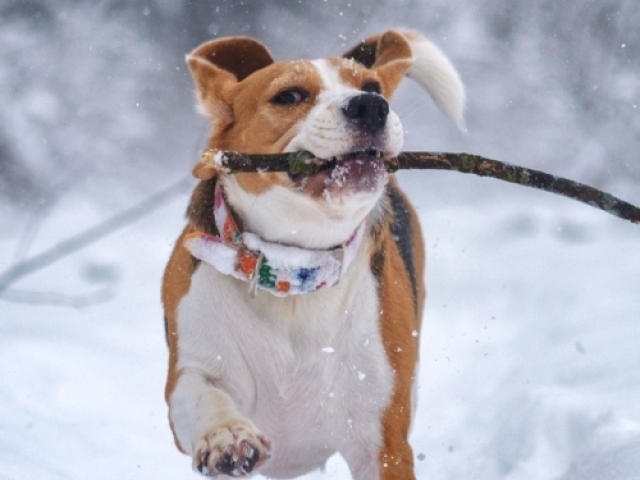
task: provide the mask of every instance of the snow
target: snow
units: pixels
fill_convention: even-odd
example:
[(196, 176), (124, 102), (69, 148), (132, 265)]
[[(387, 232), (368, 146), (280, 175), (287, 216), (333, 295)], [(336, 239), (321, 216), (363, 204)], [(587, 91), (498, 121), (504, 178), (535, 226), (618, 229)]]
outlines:
[(324, 251), (308, 250), (292, 246), (286, 246), (281, 244), (265, 241), (257, 235), (246, 231), (243, 235), (243, 240), (249, 250), (256, 252), (262, 252), (269, 261), (269, 264), (276, 268), (291, 269), (295, 269), (307, 267), (313, 268), (322, 266), (328, 270), (327, 273), (333, 276), (341, 266), (341, 262), (329, 251)]
[[(338, 0), (283, 9), (284, 2), (264, 2), (252, 9), (228, 1), (212, 12), (199, 13), (194, 2), (156, 0), (143, 7), (105, 0), (101, 2), (11, 2), (1, 5), (0, 100), (0, 273), (10, 265), (22, 230), (29, 232), (18, 257), (30, 249), (32, 255), (110, 216), (188, 172), (206, 141), (205, 121), (193, 114), (192, 84), (183, 62), (184, 54), (213, 32), (258, 35), (279, 58), (317, 57), (342, 51), (365, 36), (393, 25), (407, 25), (425, 33), (452, 58), (468, 88), (467, 137), (443, 121), (419, 87), (406, 81), (393, 101), (406, 130), (405, 150), (466, 151), (584, 181), (640, 205), (640, 163), (636, 161), (640, 82), (637, 72), (638, 9), (634, 0), (605, 0), (590, 3), (513, 1), (507, 9), (502, 1), (353, 2), (353, 9), (338, 8)], [(442, 172), (400, 173), (401, 182), (418, 208), (428, 253), (426, 310), (422, 330), (417, 414), (411, 436), (419, 480), (639, 480), (640, 470), (640, 228), (567, 199), (495, 181)], [(134, 224), (19, 282), (9, 301), (0, 301), (0, 480), (84, 480), (197, 478), (188, 459), (174, 448), (163, 397), (167, 358), (159, 290), (162, 270), (182, 226), (186, 194)], [(59, 293), (105, 301), (82, 309), (22, 303), (30, 291), (43, 292), (39, 300), (73, 303)], [(309, 474), (304, 480), (349, 479), (345, 462), (335, 455), (322, 473)]]
[(236, 265), (238, 254), (238, 250), (234, 247), (223, 242), (219, 237), (204, 234), (193, 238), (186, 239), (185, 246), (190, 253), (196, 258), (207, 262), (212, 265), (219, 271), (227, 275), (232, 275), (237, 278), (243, 279), (243, 274), (236, 272)]
[(229, 171), (227, 167), (226, 168), (226, 163), (228, 159), (225, 154), (221, 151), (217, 151), (213, 156), (212, 158), (212, 162), (214, 166), (220, 169), (224, 172), (228, 172)]
[[(428, 300), (421, 340), (419, 404), (411, 438), (417, 458), (418, 479), (525, 479), (536, 478), (620, 480), (640, 478), (640, 324), (640, 254), (640, 229), (593, 209), (553, 195), (453, 173), (423, 173), (418, 184), (415, 172), (403, 177), (421, 216), (428, 249)], [(52, 266), (24, 282), (29, 289), (65, 288), (71, 291), (86, 289), (78, 275), (89, 262), (118, 265), (122, 273), (114, 300), (84, 310), (0, 303), (0, 420), (0, 478), (84, 479), (89, 471), (93, 478), (190, 478), (190, 461), (175, 450), (167, 422), (162, 390), (167, 360), (159, 292), (161, 272), (182, 223), (186, 195), (139, 222), (76, 254), (67, 262)], [(95, 221), (98, 212), (90, 208), (70, 208), (79, 200), (70, 196), (48, 222), (59, 226), (35, 247), (42, 248)], [(325, 471), (304, 478), (349, 478), (344, 460), (334, 457)], [(6, 241), (1, 245), (6, 253), (13, 244)]]

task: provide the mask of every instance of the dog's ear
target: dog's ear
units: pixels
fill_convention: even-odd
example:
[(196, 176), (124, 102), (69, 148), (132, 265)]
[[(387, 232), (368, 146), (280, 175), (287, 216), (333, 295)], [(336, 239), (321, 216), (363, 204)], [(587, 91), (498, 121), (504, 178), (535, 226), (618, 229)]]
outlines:
[(200, 180), (209, 180), (219, 175), (219, 170), (210, 165), (201, 162), (193, 166), (192, 172), (192, 176)]
[(395, 89), (404, 75), (417, 81), (429, 94), (441, 112), (456, 124), (461, 130), (465, 130), (463, 117), (465, 100), (465, 89), (457, 72), (449, 60), (437, 46), (416, 32), (403, 29), (396, 29), (367, 38), (347, 52), (343, 57), (353, 59), (366, 67), (377, 71), (385, 82)]
[(388, 31), (382, 34), (369, 38), (346, 54), (345, 57), (354, 59), (368, 68), (376, 71), (382, 81), (382, 93), (389, 99), (414, 62), (412, 50), (406, 38), (398, 32)]
[(206, 112), (215, 115), (222, 106), (229, 105), (234, 87), (240, 82), (253, 73), (273, 63), (273, 58), (265, 46), (261, 43), (249, 37), (230, 37), (204, 43), (187, 55), (186, 60), (197, 88), (198, 97)]

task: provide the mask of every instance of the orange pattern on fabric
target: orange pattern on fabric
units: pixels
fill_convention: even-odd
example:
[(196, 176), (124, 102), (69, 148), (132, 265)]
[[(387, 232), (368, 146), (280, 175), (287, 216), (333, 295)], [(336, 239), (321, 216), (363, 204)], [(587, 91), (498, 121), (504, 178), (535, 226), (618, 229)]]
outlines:
[(244, 274), (249, 275), (253, 274), (257, 266), (257, 259), (256, 255), (251, 252), (245, 250), (241, 255), (239, 262), (239, 268)]
[(238, 231), (237, 228), (231, 218), (228, 217), (223, 226), (223, 230), (222, 235), (224, 240), (228, 242), (232, 242), (234, 234)]
[(278, 292), (288, 293), (291, 287), (291, 286), (290, 282), (286, 281), (278, 281), (276, 287)]

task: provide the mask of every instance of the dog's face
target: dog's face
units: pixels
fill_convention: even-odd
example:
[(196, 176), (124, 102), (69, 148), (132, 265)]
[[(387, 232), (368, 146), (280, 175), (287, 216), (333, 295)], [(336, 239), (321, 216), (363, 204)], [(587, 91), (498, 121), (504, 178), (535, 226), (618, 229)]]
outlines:
[[(319, 213), (361, 221), (373, 207), (382, 193), (386, 178), (382, 157), (397, 155), (403, 145), (403, 131), (400, 121), (387, 102), (412, 63), (412, 51), (404, 37), (394, 32), (389, 32), (378, 41), (370, 68), (352, 58), (333, 58), (311, 61), (301, 60), (274, 63), (264, 46), (252, 39), (240, 37), (209, 42), (196, 49), (187, 59), (197, 86), (199, 99), (204, 112), (212, 118), (213, 126), (209, 147), (251, 153), (275, 153), (305, 150), (329, 162), (329, 168), (310, 176), (291, 176), (285, 173), (245, 173), (223, 179), (231, 201), (243, 216), (248, 215), (249, 205), (261, 204), (266, 211), (284, 207), (300, 210), (301, 216), (318, 217)], [(249, 223), (261, 223), (260, 219), (249, 219)]]

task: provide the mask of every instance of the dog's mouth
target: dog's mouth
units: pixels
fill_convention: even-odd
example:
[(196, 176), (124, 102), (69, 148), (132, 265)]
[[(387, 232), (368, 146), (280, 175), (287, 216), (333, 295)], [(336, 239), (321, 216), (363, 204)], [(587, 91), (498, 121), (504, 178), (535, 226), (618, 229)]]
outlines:
[(386, 177), (383, 153), (379, 150), (372, 148), (368, 149), (355, 151), (325, 159), (317, 158), (311, 161), (316, 165), (316, 172), (310, 175), (304, 174), (290, 174), (289, 177), (297, 188), (312, 196), (340, 196), (357, 193), (375, 193), (384, 185)]

